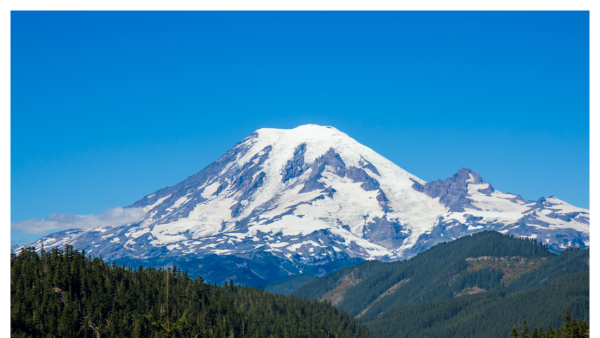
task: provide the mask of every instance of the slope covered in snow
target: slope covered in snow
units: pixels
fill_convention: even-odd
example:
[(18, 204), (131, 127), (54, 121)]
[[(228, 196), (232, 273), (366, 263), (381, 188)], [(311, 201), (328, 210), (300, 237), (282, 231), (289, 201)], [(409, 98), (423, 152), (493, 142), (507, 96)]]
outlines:
[(165, 265), (175, 263), (186, 265), (190, 271), (207, 277), (216, 268), (227, 272), (215, 275), (214, 280), (233, 279), (240, 283), (257, 284), (304, 272), (323, 274), (363, 259), (393, 260), (410, 257), (437, 243), (486, 229), (543, 240), (557, 250), (572, 245), (589, 246), (589, 211), (571, 206), (553, 197), (527, 202), (517, 195), (500, 193), (470, 170), (462, 169), (448, 180), (426, 183), (333, 127), (306, 125), (289, 130), (260, 129), (247, 137), (206, 168), (176, 185), (159, 190), (144, 197), (129, 207), (143, 209), (146, 215), (142, 222), (115, 227), (63, 232), (51, 235), (35, 243), (46, 247), (68, 243), (94, 254), (129, 264)]

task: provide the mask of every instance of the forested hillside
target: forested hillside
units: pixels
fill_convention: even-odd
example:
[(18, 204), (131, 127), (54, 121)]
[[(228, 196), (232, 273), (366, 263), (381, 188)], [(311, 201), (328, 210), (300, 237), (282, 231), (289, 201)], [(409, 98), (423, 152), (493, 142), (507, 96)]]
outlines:
[(565, 307), (572, 308), (574, 318), (589, 319), (589, 250), (569, 249), (557, 255), (548, 251), (546, 247), (534, 240), (517, 238), (494, 232), (482, 232), (450, 242), (439, 244), (409, 260), (387, 263), (376, 261), (366, 261), (355, 266), (342, 269), (327, 276), (310, 281), (292, 294), (303, 298), (326, 300), (361, 320), (379, 337), (409, 337), (418, 335), (425, 337), (455, 337), (472, 336), (505, 337), (513, 325), (517, 325), (525, 319), (533, 325), (559, 325)]
[(571, 316), (570, 309), (566, 307), (565, 312), (562, 316), (563, 320), (564, 320), (560, 327), (554, 328), (549, 324), (547, 328), (541, 327), (534, 327), (532, 331), (526, 320), (523, 320), (523, 325), (519, 327), (514, 327), (511, 331), (511, 337), (518, 338), (590, 338), (589, 323), (581, 319), (577, 320)]
[(555, 329), (561, 325), (565, 308), (570, 308), (573, 318), (582, 319), (589, 322), (589, 272), (580, 272), (561, 276), (549, 284), (529, 290), (510, 294), (505, 290), (500, 290), (475, 294), (433, 302), (398, 307), (385, 312), (379, 316), (361, 320), (378, 338), (397, 338), (420, 337), (425, 338), (448, 337), (509, 337), (512, 328), (521, 325), (525, 319), (530, 328), (541, 327), (546, 330), (550, 323)]
[[(193, 280), (186, 273), (174, 268), (168, 270), (149, 268), (131, 269), (104, 262), (101, 258), (91, 258), (67, 245), (64, 250), (56, 249), (38, 254), (31, 248), (24, 249), (18, 256), (11, 254), (11, 337), (158, 337), (158, 329), (145, 317), (152, 312), (162, 323), (172, 325), (186, 313), (186, 318), (174, 337), (313, 337), (373, 337), (367, 329), (346, 313), (326, 303), (279, 295), (273, 295), (261, 290), (229, 284), (222, 286), (206, 284), (200, 278)], [(167, 304), (167, 277), (169, 282), (168, 309)]]
[(485, 290), (489, 291), (512, 285), (517, 278), (540, 267), (557, 256), (537, 241), (506, 236), (496, 232), (483, 232), (445, 243), (439, 244), (409, 260), (386, 263), (378, 261), (365, 261), (353, 267), (344, 268), (324, 277), (313, 280), (293, 293), (299, 297), (311, 299), (323, 299), (336, 294), (336, 288), (343, 289), (343, 295), (336, 295), (337, 305), (354, 316), (375, 316), (390, 308), (422, 302), (428, 302), (451, 298), (457, 295)]

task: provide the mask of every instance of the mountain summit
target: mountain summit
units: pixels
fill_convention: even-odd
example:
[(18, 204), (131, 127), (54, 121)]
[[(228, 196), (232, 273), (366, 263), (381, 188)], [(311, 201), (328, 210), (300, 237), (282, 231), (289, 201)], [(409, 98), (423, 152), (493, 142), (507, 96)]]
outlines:
[(301, 273), (324, 274), (364, 259), (393, 260), (411, 257), (439, 242), (452, 240), (477, 231), (492, 230), (523, 237), (536, 238), (557, 251), (570, 246), (587, 247), (589, 243), (589, 210), (574, 207), (554, 197), (525, 202), (519, 195), (498, 192), (478, 174), (468, 169), (461, 169), (449, 179), (426, 183), (333, 127), (305, 125), (290, 130), (260, 129), (248, 136), (207, 167), (176, 185), (159, 190), (140, 199), (128, 208), (142, 208), (146, 214), (140, 223), (83, 230), (69, 230), (44, 237), (33, 245), (47, 247), (69, 244), (95, 255), (127, 264), (163, 265), (176, 264), (215, 283), (230, 279), (239, 283), (257, 285)]

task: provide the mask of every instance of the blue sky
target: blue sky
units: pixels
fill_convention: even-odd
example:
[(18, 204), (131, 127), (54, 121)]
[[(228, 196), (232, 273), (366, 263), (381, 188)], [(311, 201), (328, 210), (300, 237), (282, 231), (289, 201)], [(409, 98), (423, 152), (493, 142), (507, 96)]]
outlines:
[[(553, 195), (574, 205), (589, 208), (589, 12), (11, 12), (11, 222), (16, 222), (58, 214), (88, 215), (131, 204), (144, 195), (178, 182), (199, 171), (259, 127), (290, 128), (309, 123), (334, 126), (425, 181), (447, 178), (463, 167), (472, 168), (500, 191), (518, 193), (528, 200)], [(32, 234), (11, 230), (12, 243), (26, 244), (48, 232)]]

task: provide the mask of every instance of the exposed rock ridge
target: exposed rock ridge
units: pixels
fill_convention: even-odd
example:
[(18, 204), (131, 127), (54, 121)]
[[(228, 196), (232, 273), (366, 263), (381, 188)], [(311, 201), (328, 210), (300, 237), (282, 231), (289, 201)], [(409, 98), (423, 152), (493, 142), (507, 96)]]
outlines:
[[(468, 185), (486, 183), (481, 179), (481, 175), (467, 168), (461, 168), (457, 173), (443, 181), (440, 179), (425, 184), (421, 184), (414, 180), (413, 189), (424, 193), (433, 198), (440, 197), (440, 202), (449, 208), (452, 212), (464, 212), (464, 208), (467, 207), (474, 209), (479, 209), (472, 205), (472, 201), (468, 197)], [(494, 190), (492, 186), (488, 183), (489, 187), (478, 190), (485, 194), (491, 194)]]
[(299, 176), (303, 173), (305, 169), (304, 156), (306, 149), (306, 143), (302, 143), (294, 150), (294, 154), (292, 159), (287, 162), (283, 170), (282, 176), (282, 180), (284, 183), (291, 179)]
[[(320, 189), (325, 189), (325, 185), (320, 180), (323, 176), (323, 172), (328, 169), (338, 176), (341, 177), (347, 177), (351, 179), (355, 182), (362, 182), (361, 187), (366, 191), (379, 190), (380, 185), (378, 181), (370, 176), (368, 174), (364, 169), (351, 166), (346, 168), (346, 165), (338, 153), (331, 147), (326, 153), (315, 160), (310, 167), (311, 169), (311, 174), (309, 178), (305, 183), (303, 188), (299, 191), (302, 193)], [(286, 166), (286, 172), (297, 172), (288, 166), (289, 162)], [(379, 201), (386, 201), (385, 193), (381, 192), (383, 196), (378, 198)], [(375, 172), (377, 169), (371, 164), (370, 165), (374, 169), (368, 169)], [(296, 153), (292, 161), (296, 161)], [(302, 149), (297, 149), (298, 153)], [(365, 167), (369, 167), (368, 163)]]

